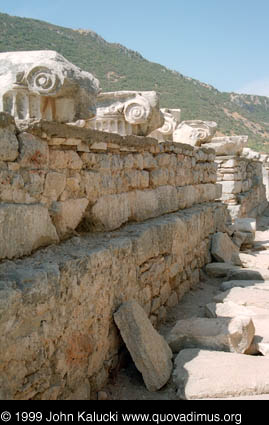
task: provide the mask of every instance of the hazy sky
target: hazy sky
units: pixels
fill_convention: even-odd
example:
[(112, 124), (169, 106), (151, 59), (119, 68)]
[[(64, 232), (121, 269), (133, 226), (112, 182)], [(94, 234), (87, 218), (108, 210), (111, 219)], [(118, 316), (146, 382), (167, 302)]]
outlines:
[(244, 92), (269, 96), (269, 0), (128, 0), (0, 0), (0, 12), (12, 15), (39, 19), (62, 26), (76, 29), (81, 28), (93, 30), (110, 42), (117, 42), (139, 52), (148, 60), (160, 63), (185, 75), (210, 84), (222, 91)]

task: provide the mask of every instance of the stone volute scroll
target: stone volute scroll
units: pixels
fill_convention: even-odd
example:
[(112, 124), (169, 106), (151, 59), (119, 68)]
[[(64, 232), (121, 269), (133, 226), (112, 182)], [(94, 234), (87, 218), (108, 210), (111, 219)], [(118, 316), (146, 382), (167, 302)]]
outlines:
[[(160, 111), (159, 106), (159, 95), (153, 91), (145, 91), (141, 92), (135, 91), (121, 91), (115, 92), (100, 93), (97, 98), (97, 110), (96, 117), (85, 122), (86, 127), (106, 132), (116, 133), (123, 136), (130, 135), (146, 136), (154, 130), (162, 125), (164, 121), (163, 115)], [(84, 123), (79, 123), (77, 124), (81, 125)]]
[(164, 122), (163, 126), (154, 131), (150, 134), (149, 133), (149, 137), (153, 137), (155, 138), (160, 142), (168, 141), (172, 141), (173, 139), (173, 134), (180, 122), (181, 116), (181, 110), (177, 109), (161, 108), (161, 114), (162, 112), (164, 118)]
[(12, 52), (0, 53), (0, 111), (6, 112), (12, 115), (16, 121), (44, 119), (53, 121), (66, 122), (73, 122), (82, 119), (89, 119), (95, 115), (95, 100), (97, 95), (100, 91), (99, 82), (93, 75), (78, 68), (56, 52), (47, 50), (47, 51)]
[(201, 146), (202, 144), (210, 142), (214, 135), (216, 131), (217, 127), (217, 123), (212, 121), (191, 120), (189, 121), (185, 121), (181, 122), (173, 134), (173, 141), (179, 143), (184, 143), (189, 144), (193, 146)]

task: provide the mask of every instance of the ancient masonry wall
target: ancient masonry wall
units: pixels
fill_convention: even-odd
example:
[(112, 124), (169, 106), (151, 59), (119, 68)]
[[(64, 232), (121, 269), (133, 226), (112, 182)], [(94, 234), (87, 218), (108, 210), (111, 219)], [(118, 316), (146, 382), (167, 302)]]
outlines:
[(215, 154), (212, 149), (197, 149), (188, 145), (168, 143), (159, 144), (155, 139), (131, 136), (124, 137), (75, 127), (63, 124), (40, 122), (18, 133), (10, 116), (2, 115), (0, 161), (0, 234), (2, 242), (0, 249), (0, 259), (16, 257), (29, 254), (36, 248), (65, 239), (77, 229), (89, 231), (111, 231), (130, 221), (138, 222), (189, 207), (198, 203), (212, 201), (221, 197), (221, 185), (216, 184), (216, 173)]
[(9, 116), (0, 114), (0, 161), (1, 176), (0, 191), (0, 231), (1, 235), (0, 262), (0, 399), (93, 399), (117, 365), (122, 342), (113, 320), (113, 313), (124, 300), (136, 299), (144, 308), (154, 325), (165, 318), (167, 308), (176, 305), (183, 294), (199, 281), (199, 270), (211, 260), (210, 252), (211, 236), (217, 231), (225, 231), (226, 206), (216, 201), (221, 195), (221, 187), (215, 183), (217, 178), (214, 151), (169, 142), (160, 144), (154, 139), (133, 136), (123, 137), (62, 124), (39, 122), (19, 131)]
[(222, 186), (222, 200), (228, 207), (232, 219), (242, 217), (255, 217), (263, 212), (266, 208), (268, 204), (266, 193), (265, 179), (264, 175), (266, 170), (261, 161), (243, 157), (243, 156), (234, 155), (232, 156), (216, 156), (216, 162), (218, 165), (217, 180)]

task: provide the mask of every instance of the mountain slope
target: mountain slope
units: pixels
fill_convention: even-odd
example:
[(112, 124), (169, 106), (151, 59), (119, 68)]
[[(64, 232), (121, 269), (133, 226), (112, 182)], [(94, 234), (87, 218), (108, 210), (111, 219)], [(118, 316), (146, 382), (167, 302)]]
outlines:
[(182, 119), (194, 119), (213, 120), (218, 123), (218, 134), (249, 134), (249, 146), (261, 151), (269, 152), (269, 98), (258, 96), (239, 95), (232, 93), (223, 93), (208, 85), (187, 77), (175, 71), (170, 70), (160, 64), (149, 62), (138, 53), (130, 50), (119, 44), (109, 43), (93, 31), (79, 30), (74, 30), (31, 19), (15, 17), (0, 13), (0, 52), (11, 51), (36, 50), (48, 49), (57, 51), (69, 60), (83, 69), (94, 74), (100, 81), (103, 91), (132, 90), (156, 90), (161, 94), (161, 107), (182, 108)]

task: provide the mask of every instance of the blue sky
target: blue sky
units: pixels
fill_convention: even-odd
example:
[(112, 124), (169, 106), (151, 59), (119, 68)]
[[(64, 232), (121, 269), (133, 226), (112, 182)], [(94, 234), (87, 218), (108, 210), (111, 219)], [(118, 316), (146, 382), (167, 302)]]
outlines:
[(66, 27), (90, 29), (96, 32), (108, 41), (120, 43), (131, 49), (138, 51), (147, 59), (178, 71), (185, 75), (210, 84), (222, 91), (245, 92), (269, 96), (269, 56), (268, 52), (269, 40), (269, 0), (128, 0), (14, 0), (0, 0), (0, 12), (12, 15), (38, 19)]

